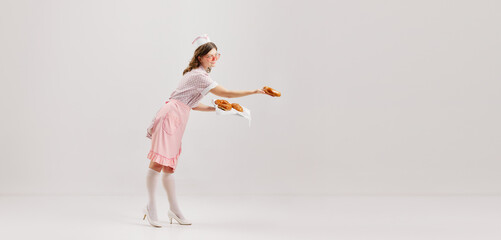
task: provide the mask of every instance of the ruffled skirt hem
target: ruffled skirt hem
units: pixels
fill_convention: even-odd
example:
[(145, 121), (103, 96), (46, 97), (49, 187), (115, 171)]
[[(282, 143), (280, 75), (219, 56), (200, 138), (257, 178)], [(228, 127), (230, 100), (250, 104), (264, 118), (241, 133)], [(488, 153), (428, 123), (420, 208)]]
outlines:
[(166, 157), (161, 155), (162, 154), (157, 153), (152, 150), (148, 153), (147, 158), (161, 165), (170, 167), (174, 170), (175, 170), (177, 163), (177, 161), (181, 153), (181, 149), (180, 149), (178, 155), (172, 158), (170, 158)]

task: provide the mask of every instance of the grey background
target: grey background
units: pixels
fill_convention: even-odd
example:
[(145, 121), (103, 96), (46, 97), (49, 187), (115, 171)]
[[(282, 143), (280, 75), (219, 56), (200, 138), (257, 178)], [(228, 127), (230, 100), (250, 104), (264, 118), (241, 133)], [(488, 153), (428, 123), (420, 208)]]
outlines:
[[(283, 92), (281, 99), (260, 95), (231, 99), (251, 109), (253, 119), (251, 128), (243, 118), (192, 111), (183, 140), (183, 150), (176, 173), (177, 192), (181, 195), (196, 194), (499, 194), (501, 177), (500, 78), (500, 3), (496, 1), (163, 1), (9, 1), (1, 0), (0, 5), (0, 79), (1, 133), (0, 194), (146, 194), (145, 179), (150, 141), (144, 136), (152, 118), (174, 90), (193, 53), (191, 42), (198, 34), (208, 33), (223, 55), (211, 74), (214, 80), (228, 89), (249, 90), (269, 85)], [(215, 95), (209, 94), (201, 103), (207, 103)]]

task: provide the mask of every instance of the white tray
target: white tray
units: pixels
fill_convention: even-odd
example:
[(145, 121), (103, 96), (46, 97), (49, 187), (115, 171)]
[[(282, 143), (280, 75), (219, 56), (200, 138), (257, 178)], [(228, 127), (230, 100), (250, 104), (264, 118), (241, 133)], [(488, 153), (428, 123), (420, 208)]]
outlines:
[(231, 110), (227, 111), (225, 111), (219, 108), (215, 102), (216, 99), (212, 99), (212, 103), (216, 110), (216, 114), (219, 115), (234, 115), (242, 117), (248, 120), (249, 124), (249, 128), (251, 124), (251, 113), (249, 109), (241, 105), (243, 109), (243, 112), (240, 112), (232, 108)]

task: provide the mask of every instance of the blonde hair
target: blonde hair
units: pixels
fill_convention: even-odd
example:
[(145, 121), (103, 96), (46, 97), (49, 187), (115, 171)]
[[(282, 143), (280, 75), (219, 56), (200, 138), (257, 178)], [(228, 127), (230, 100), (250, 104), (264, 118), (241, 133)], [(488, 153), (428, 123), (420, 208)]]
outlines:
[[(212, 42), (208, 42), (200, 46), (196, 49), (192, 58), (187, 68), (183, 71), (183, 75), (188, 72), (199, 67), (201, 63), (200, 62), (198, 58), (204, 56), (208, 53), (214, 48), (217, 50), (217, 46)], [(208, 71), (209, 72), (211, 72), (211, 68), (209, 66)]]

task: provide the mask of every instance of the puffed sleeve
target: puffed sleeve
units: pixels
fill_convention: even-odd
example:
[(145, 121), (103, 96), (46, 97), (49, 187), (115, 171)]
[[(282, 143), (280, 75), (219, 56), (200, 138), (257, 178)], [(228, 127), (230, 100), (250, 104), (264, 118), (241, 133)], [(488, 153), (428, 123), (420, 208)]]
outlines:
[(210, 76), (203, 74), (201, 74), (197, 76), (196, 81), (197, 88), (202, 95), (205, 96), (211, 89), (215, 88), (218, 84), (217, 82), (213, 81), (210, 77)]

